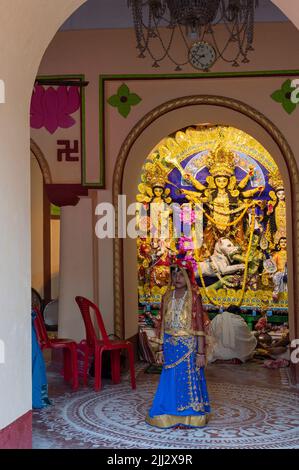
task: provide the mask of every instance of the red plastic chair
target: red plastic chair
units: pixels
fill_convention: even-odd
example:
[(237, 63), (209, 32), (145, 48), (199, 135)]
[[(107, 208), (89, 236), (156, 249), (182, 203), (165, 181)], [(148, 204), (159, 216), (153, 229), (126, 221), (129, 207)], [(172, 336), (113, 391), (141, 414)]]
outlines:
[[(104, 351), (111, 351), (111, 370), (112, 380), (114, 384), (120, 383), (120, 352), (123, 348), (128, 351), (130, 368), (131, 381), (131, 385), (134, 390), (136, 388), (133, 345), (129, 341), (123, 340), (111, 340), (107, 334), (99, 308), (94, 303), (83, 297), (77, 295), (75, 299), (79, 307), (85, 325), (86, 333), (86, 339), (81, 342), (85, 347), (84, 368), (84, 384), (87, 385), (89, 356), (94, 354), (95, 362), (95, 390), (97, 391), (101, 389), (102, 355)], [(91, 317), (90, 308), (95, 312), (98, 326), (101, 333), (102, 339), (98, 340)]]
[(49, 339), (45, 326), (43, 317), (41, 313), (38, 309), (34, 308), (36, 315), (34, 321), (34, 325), (38, 340), (40, 346), (42, 350), (47, 349), (63, 349), (64, 357), (64, 367), (63, 371), (65, 380), (69, 382), (72, 378), (72, 387), (75, 391), (77, 389), (79, 384), (78, 379), (78, 368), (77, 347), (77, 343), (70, 339)]

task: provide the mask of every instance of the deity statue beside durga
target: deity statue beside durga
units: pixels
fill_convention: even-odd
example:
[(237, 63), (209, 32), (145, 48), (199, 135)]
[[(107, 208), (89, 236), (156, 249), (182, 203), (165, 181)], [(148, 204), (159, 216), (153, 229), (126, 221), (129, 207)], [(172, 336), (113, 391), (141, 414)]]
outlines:
[[(191, 260), (203, 302), (208, 310), (224, 309), (233, 305), (253, 316), (267, 310), (272, 314), (287, 315), (288, 306), (287, 287), (287, 248), (285, 192), (282, 179), (274, 159), (264, 147), (251, 136), (236, 128), (225, 126), (194, 126), (177, 132), (161, 141), (148, 156), (142, 169), (141, 178), (136, 199), (139, 203), (138, 222), (142, 232), (137, 241), (138, 279), (140, 322), (150, 324), (148, 312), (158, 309), (161, 298), (167, 288), (169, 277), (169, 267), (174, 257)], [(167, 225), (168, 231), (162, 232)]]

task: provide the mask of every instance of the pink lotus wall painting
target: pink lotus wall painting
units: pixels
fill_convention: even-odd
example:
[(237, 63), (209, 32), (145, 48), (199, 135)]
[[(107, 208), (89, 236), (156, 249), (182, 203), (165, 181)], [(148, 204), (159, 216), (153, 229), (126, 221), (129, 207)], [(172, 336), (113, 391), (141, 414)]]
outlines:
[(85, 181), (81, 171), (85, 166), (85, 137), (84, 88), (81, 84), (84, 79), (84, 75), (71, 76), (62, 76), (40, 77), (33, 90), (30, 109), (30, 115), (31, 137), (37, 145), (48, 162), (50, 169), (53, 184), (80, 184)]
[(80, 107), (80, 95), (78, 87), (72, 86), (68, 87), (64, 86), (52, 87), (46, 87), (42, 85), (36, 85), (32, 95), (30, 113), (30, 124), (32, 128), (37, 129), (44, 127), (52, 134), (59, 128), (67, 129), (75, 125), (76, 121), (71, 115), (77, 111)]

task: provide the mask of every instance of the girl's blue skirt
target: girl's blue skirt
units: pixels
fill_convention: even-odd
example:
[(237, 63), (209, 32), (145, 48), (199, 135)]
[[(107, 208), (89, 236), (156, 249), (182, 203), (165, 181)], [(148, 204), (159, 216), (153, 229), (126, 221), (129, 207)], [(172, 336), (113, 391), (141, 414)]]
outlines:
[(197, 338), (193, 336), (181, 336), (177, 337), (166, 334), (164, 336), (164, 363), (158, 387), (153, 402), (146, 419), (147, 423), (151, 425), (163, 428), (168, 428), (180, 425), (191, 427), (201, 427), (206, 425), (210, 411), (210, 406), (204, 371), (204, 368), (196, 368), (196, 354)]

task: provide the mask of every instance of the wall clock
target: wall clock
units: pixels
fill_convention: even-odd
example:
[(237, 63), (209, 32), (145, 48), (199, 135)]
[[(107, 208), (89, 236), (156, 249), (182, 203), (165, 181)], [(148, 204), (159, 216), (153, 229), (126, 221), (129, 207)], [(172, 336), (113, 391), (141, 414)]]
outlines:
[(206, 42), (201, 41), (195, 43), (190, 47), (189, 52), (189, 61), (192, 66), (197, 69), (204, 70), (208, 70), (214, 63), (216, 59), (216, 52), (213, 46)]

